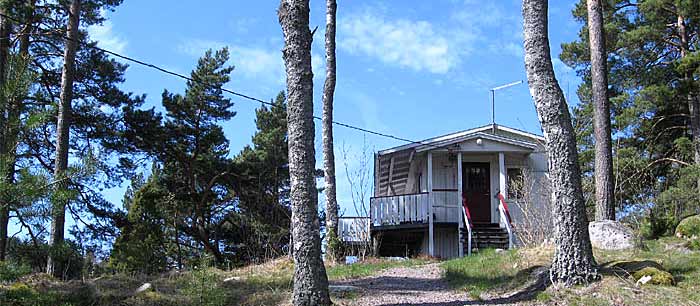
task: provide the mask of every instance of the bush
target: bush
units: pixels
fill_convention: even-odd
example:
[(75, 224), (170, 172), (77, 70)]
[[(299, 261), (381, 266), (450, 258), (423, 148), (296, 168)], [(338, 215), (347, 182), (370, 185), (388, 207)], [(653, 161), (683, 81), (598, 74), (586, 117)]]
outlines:
[(228, 297), (226, 289), (221, 286), (222, 280), (221, 276), (214, 271), (216, 270), (203, 267), (191, 272), (191, 276), (186, 279), (185, 287), (183, 290), (195, 305), (214, 306), (221, 306), (225, 305)]
[(695, 215), (686, 218), (681, 221), (676, 228), (675, 234), (680, 236), (690, 238), (694, 236), (700, 237), (700, 215)]
[(30, 267), (28, 265), (20, 264), (15, 263), (10, 261), (0, 261), (0, 281), (14, 281), (23, 276), (28, 274), (32, 272)]
[(671, 216), (666, 215), (664, 216), (655, 216), (653, 215), (643, 220), (640, 226), (640, 235), (644, 238), (650, 240), (656, 239), (663, 236), (669, 236), (673, 234), (676, 227), (678, 221)]
[(700, 251), (700, 238), (696, 238), (694, 239), (690, 239), (686, 245), (688, 249), (698, 251)]

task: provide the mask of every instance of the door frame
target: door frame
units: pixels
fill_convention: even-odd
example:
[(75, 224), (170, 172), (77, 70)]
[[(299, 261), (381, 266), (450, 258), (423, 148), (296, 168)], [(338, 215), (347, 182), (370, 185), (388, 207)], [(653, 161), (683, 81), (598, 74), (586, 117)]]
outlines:
[[(494, 196), (497, 192), (499, 183), (498, 155), (496, 154), (474, 154), (470, 152), (462, 152), (462, 168), (464, 168), (464, 164), (469, 163), (489, 163), (490, 195), (489, 194), (490, 202), (490, 219), (491, 223), (499, 223), (498, 207)], [(458, 183), (463, 184), (463, 181)]]

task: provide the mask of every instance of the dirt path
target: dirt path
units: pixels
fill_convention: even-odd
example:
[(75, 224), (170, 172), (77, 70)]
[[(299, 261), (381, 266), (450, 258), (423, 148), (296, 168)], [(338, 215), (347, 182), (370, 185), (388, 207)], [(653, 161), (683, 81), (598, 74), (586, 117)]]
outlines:
[(388, 269), (377, 275), (364, 278), (337, 282), (333, 283), (337, 285), (350, 285), (362, 288), (359, 298), (353, 301), (353, 305), (464, 305), (469, 303), (471, 299), (466, 293), (460, 293), (450, 290), (447, 283), (442, 277), (442, 271), (438, 263), (434, 263), (416, 267), (401, 267)]
[(517, 290), (501, 296), (490, 296), (483, 300), (471, 298), (468, 293), (451, 290), (446, 281), (442, 276), (443, 272), (439, 262), (415, 267), (401, 267), (388, 269), (377, 275), (364, 278), (335, 282), (332, 285), (348, 285), (362, 288), (358, 298), (352, 301), (351, 305), (384, 306), (427, 306), (488, 305), (520, 305), (524, 303), (530, 305), (534, 303), (528, 301), (538, 292), (544, 288), (548, 273), (546, 269), (538, 268), (533, 271), (530, 280)]

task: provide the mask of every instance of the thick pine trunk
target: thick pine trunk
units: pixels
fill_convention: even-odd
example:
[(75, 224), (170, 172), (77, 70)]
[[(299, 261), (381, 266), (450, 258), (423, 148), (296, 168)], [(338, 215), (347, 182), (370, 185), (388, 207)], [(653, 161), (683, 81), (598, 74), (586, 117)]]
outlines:
[(283, 53), (287, 78), (288, 105), (287, 112), (288, 127), (289, 167), (291, 183), (292, 227), (294, 271), (293, 302), (294, 306), (330, 305), (327, 276), (321, 256), (321, 245), (319, 233), (320, 225), (318, 214), (317, 191), (315, 181), (315, 159), (313, 109), (313, 76), (311, 64), (311, 49), (312, 37), (309, 27), (309, 0), (282, 0), (278, 12), (279, 22), (283, 31), (285, 42)]
[[(11, 119), (13, 111), (11, 101), (4, 101), (0, 106), (1, 116), (0, 121), (0, 179), (7, 184), (11, 184), (14, 177), (14, 163), (11, 156), (10, 151), (14, 151), (14, 147), (12, 143), (10, 134), (12, 129)], [(11, 37), (10, 36), (12, 26), (9, 19), (0, 16), (0, 87), (4, 86), (6, 78)], [(0, 261), (5, 260), (6, 256), (9, 214), (12, 198), (8, 191), (0, 191)], [(4, 9), (0, 8), (0, 12), (4, 14), (6, 13)]]
[[(322, 130), (323, 154), (326, 206), (326, 227), (329, 234), (328, 241), (334, 240), (338, 240), (338, 217), (339, 209), (336, 194), (336, 182), (334, 156), (333, 135), (333, 111), (334, 95), (336, 83), (336, 62), (335, 47), (336, 25), (336, 13), (337, 5), (335, 0), (327, 0), (326, 26), (325, 39), (326, 63), (326, 77), (324, 85), (322, 115)], [(340, 251), (336, 243), (334, 250), (333, 248), (328, 250), (331, 256), (335, 261), (340, 259)]]
[[(692, 141), (694, 150), (694, 165), (700, 165), (700, 100), (694, 93), (695, 85), (695, 81), (693, 78), (693, 73), (691, 69), (682, 74), (687, 87), (687, 101), (690, 118), (690, 133), (692, 137)], [(685, 17), (678, 14), (677, 19), (678, 35), (680, 38), (680, 52), (681, 58), (687, 57), (690, 53), (689, 36)], [(700, 179), (697, 183), (698, 192), (700, 192)]]
[(607, 60), (603, 22), (603, 12), (601, 0), (587, 0), (589, 42), (591, 61), (592, 92), (594, 111), (595, 160), (595, 190), (596, 202), (595, 221), (610, 220), (615, 220), (614, 189), (614, 184), (612, 158), (612, 148), (610, 114), (610, 104), (607, 93), (608, 89)]
[[(73, 0), (70, 5), (67, 32), (68, 37), (64, 54), (64, 60), (62, 72), (61, 91), (58, 110), (57, 127), (56, 155), (54, 169), (54, 180), (57, 180), (53, 201), (52, 221), (49, 244), (52, 248), (59, 246), (64, 242), (65, 209), (67, 204), (66, 193), (68, 186), (68, 180), (66, 176), (66, 172), (68, 164), (69, 134), (71, 122), (71, 107), (75, 60), (79, 37), (78, 34), (80, 15), (81, 0)], [(47, 263), (47, 273), (56, 276), (60, 276), (60, 270), (56, 269), (55, 258), (50, 253)]]
[(575, 136), (566, 102), (554, 74), (550, 53), (547, 22), (547, 0), (523, 0), (525, 66), (530, 89), (542, 127), (548, 152), (548, 161), (551, 186), (554, 186), (552, 197), (555, 232), (556, 249), (550, 272), (551, 282), (559, 282), (568, 285), (586, 283), (599, 277), (593, 255), (587, 227), (587, 221), (582, 190)]

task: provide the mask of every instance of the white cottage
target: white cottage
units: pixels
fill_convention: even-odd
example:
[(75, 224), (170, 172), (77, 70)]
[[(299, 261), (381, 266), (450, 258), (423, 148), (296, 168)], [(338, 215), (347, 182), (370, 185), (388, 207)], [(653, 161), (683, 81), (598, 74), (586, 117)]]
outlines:
[[(528, 200), (536, 205), (548, 200), (546, 192), (541, 188), (547, 180), (547, 159), (542, 136), (503, 126), (494, 124), (429, 139), (380, 151), (375, 154), (374, 175), (374, 196), (370, 201), (370, 214), (368, 222), (370, 235), (379, 254), (383, 256), (410, 256), (422, 254), (443, 258), (451, 258), (470, 254), (472, 249), (487, 247), (512, 248), (518, 243), (517, 235), (512, 225), (520, 223), (522, 195), (527, 194)], [(523, 184), (524, 173), (536, 183)], [(344, 225), (349, 220), (341, 220)]]

